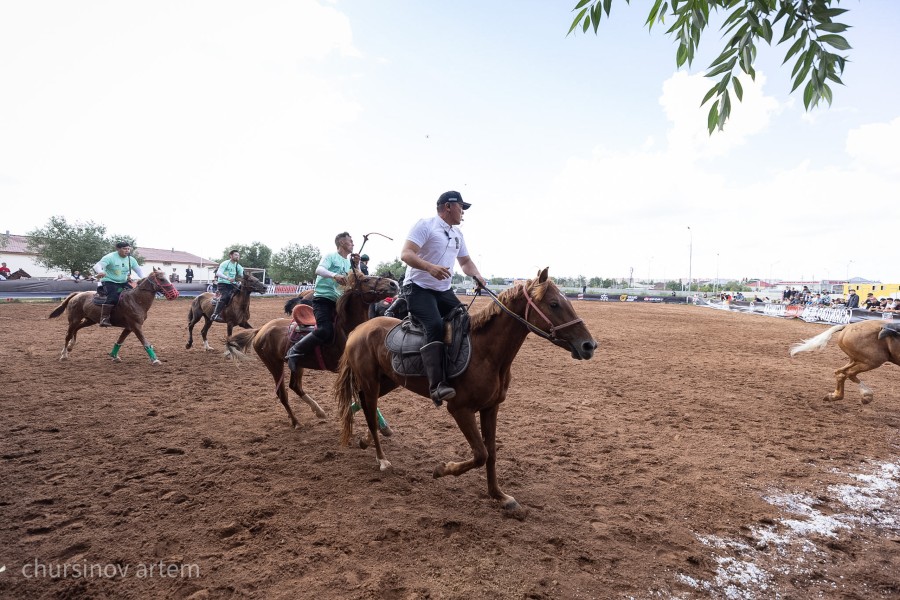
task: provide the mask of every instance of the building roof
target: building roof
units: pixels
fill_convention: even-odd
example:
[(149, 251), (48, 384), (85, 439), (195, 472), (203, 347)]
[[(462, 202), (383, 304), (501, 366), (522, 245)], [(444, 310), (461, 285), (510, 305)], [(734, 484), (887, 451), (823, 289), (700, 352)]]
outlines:
[[(197, 264), (215, 263), (215, 261), (203, 258), (188, 252), (174, 249), (161, 249), (145, 247), (138, 247), (137, 251), (140, 256), (147, 261), (156, 262), (188, 263)], [(27, 250), (28, 236), (14, 235), (10, 234), (8, 237), (8, 244), (4, 247), (0, 248), (0, 252), (11, 254), (35, 254)]]

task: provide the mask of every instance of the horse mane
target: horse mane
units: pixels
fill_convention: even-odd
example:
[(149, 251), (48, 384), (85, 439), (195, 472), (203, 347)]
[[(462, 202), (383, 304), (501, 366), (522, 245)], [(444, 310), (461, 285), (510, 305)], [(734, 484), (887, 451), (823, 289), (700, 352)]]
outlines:
[[(537, 302), (541, 301), (551, 286), (556, 287), (549, 278), (543, 283), (538, 283), (537, 280), (529, 280), (523, 285), (516, 285), (498, 294), (498, 300), (505, 304), (523, 295), (526, 290), (531, 294), (533, 300)], [(494, 316), (499, 314), (503, 311), (498, 304), (492, 301), (486, 308), (471, 316), (470, 321), (470, 329), (475, 330), (483, 327), (492, 320)]]

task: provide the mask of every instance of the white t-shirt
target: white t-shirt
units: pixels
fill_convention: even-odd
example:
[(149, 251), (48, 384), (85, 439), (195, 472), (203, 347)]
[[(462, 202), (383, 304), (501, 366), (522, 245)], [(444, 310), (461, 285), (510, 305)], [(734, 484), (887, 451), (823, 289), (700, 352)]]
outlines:
[(410, 229), (406, 239), (418, 245), (420, 249), (418, 256), (428, 262), (449, 268), (451, 277), (439, 281), (426, 271), (407, 266), (404, 283), (411, 282), (423, 288), (439, 291), (445, 291), (450, 289), (455, 265), (458, 257), (465, 257), (469, 255), (462, 232), (459, 228), (448, 224), (438, 216), (427, 219), (421, 219)]

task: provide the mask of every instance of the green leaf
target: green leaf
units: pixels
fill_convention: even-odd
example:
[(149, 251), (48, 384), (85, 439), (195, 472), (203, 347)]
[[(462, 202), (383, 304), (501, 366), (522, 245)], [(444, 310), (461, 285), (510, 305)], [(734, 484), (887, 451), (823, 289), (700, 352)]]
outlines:
[(732, 80), (732, 84), (736, 95), (739, 101), (742, 101), (743, 93), (743, 89), (741, 84), (738, 78), (734, 77)]
[(593, 0), (580, 0), (576, 6), (574, 7), (572, 11), (578, 10), (583, 7), (587, 4)]
[(847, 40), (841, 36), (832, 34), (824, 35), (818, 37), (819, 42), (826, 43), (840, 50), (847, 50), (851, 49), (851, 47)]
[(783, 65), (795, 54), (802, 48), (804, 47), (805, 41), (805, 37), (800, 37), (802, 38), (797, 39), (785, 56), (782, 65)]
[(813, 82), (809, 81), (805, 89), (803, 99), (806, 110), (808, 111), (813, 98), (815, 92)]
[[(703, 99), (701, 103), (701, 106), (707, 102), (710, 99), (717, 94), (718, 88), (717, 84), (712, 87), (709, 90)], [(737, 81), (736, 79), (733, 81)]]
[[(578, 26), (588, 9), (584, 7), (574, 19), (570, 28), (567, 34), (568, 35)], [(581, 5), (586, 1), (582, 0), (582, 3), (578, 4)]]
[(767, 19), (762, 21), (762, 30), (761, 37), (766, 40), (767, 44), (771, 45), (773, 33), (771, 25)]
[(709, 69), (729, 59), (733, 55), (737, 52), (737, 48), (732, 48), (720, 54), (714, 62), (709, 65)]
[(600, 21), (602, 14), (602, 7), (598, 2), (591, 10), (591, 20), (593, 24), (594, 33), (597, 34), (598, 29)]
[(832, 92), (829, 86), (823, 83), (821, 87), (821, 93), (822, 97), (826, 99), (830, 107), (832, 103)]
[(843, 24), (830, 22), (828, 23), (822, 23), (814, 28), (819, 31), (824, 31), (832, 33), (840, 33), (846, 31), (850, 27)]
[(718, 91), (723, 94), (727, 94), (727, 87), (732, 77), (731, 73), (726, 73), (722, 79), (717, 86)]
[(719, 101), (717, 100), (711, 107), (708, 116), (707, 122), (709, 134), (711, 135), (715, 129), (718, 122), (718, 111)]
[(680, 68), (684, 64), (687, 59), (688, 50), (687, 46), (683, 43), (681, 43), (678, 48), (676, 56), (676, 65)]
[(607, 17), (609, 17), (612, 0), (604, 0), (604, 4), (603, 7)]
[(711, 71), (705, 74), (705, 77), (714, 77), (722, 73), (730, 71), (734, 68), (737, 59), (738, 58), (734, 57), (726, 63), (720, 65)]

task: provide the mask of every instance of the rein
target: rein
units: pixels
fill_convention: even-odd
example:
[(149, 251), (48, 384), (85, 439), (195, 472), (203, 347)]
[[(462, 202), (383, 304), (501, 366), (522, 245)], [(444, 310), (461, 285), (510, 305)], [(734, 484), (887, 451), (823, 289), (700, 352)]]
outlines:
[[(556, 332), (566, 327), (584, 322), (581, 318), (577, 318), (568, 322), (558, 325), (554, 325), (550, 319), (542, 312), (534, 302), (524, 285), (519, 284), (526, 299), (527, 303), (524, 318), (513, 312), (500, 301), (498, 297), (493, 291), (486, 287), (482, 288), (487, 292), (492, 299), (504, 312), (524, 325), (531, 331), (537, 335), (554, 343), (562, 340), (556, 334)], [(532, 307), (538, 315), (540, 315), (549, 326), (549, 332), (542, 329), (534, 325), (527, 321), (528, 312)]]

